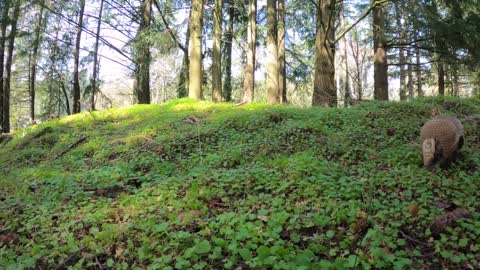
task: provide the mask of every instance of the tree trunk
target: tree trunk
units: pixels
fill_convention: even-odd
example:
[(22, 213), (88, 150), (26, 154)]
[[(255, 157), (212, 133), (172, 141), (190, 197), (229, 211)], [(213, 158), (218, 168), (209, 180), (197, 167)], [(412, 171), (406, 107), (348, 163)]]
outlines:
[(30, 65), (29, 91), (30, 93), (30, 120), (33, 124), (35, 120), (35, 95), (36, 69), (37, 63), (38, 49), (40, 44), (43, 16), (44, 9), (43, 0), (40, 3), (40, 9), (39, 14), (38, 21), (35, 32), (35, 37), (32, 46), (32, 55)]
[(11, 21), (11, 25), (9, 37), (9, 41), (7, 54), (6, 65), (5, 63), (6, 74), (4, 82), (4, 91), (3, 110), (3, 114), (2, 133), (10, 133), (10, 93), (11, 73), (13, 61), (13, 56), (16, 34), (17, 36), (17, 24), (19, 16), (20, 10), (21, 1), (16, 1), (14, 9), (13, 17)]
[(278, 57), (277, 34), (277, 13), (276, 0), (267, 0), (267, 65), (267, 99), (270, 104), (276, 104), (280, 102), (281, 93), (279, 91), (279, 78)]
[(244, 89), (244, 97), (243, 102), (247, 103), (251, 103), (254, 99), (254, 95), (255, 77), (254, 78), (255, 70), (256, 46), (256, 18), (257, 0), (249, 0), (248, 26), (247, 33), (248, 52), (247, 53), (247, 63), (245, 68)]
[(335, 1), (331, 0), (318, 0), (318, 4), (316, 18), (316, 30), (315, 49), (316, 55), (315, 60), (314, 83), (314, 88), (312, 100), (312, 106), (337, 107), (337, 94), (335, 82), (334, 45), (334, 17)]
[[(421, 66), (421, 62), (420, 57), (421, 59), (420, 50), (420, 49), (417, 45), (415, 50), (416, 60), (416, 70), (417, 94), (419, 97), (423, 97), (424, 95), (422, 87), (422, 81)], [(414, 38), (416, 41), (418, 38), (418, 33), (415, 29)]]
[(2, 133), (2, 129), (4, 109), (4, 66), (5, 44), (6, 38), (6, 31), (8, 24), (8, 13), (10, 5), (10, 0), (5, 0), (2, 4), (2, 11), (0, 19), (0, 134)]
[(438, 65), (438, 91), (439, 95), (444, 96), (445, 94), (445, 79), (444, 64), (440, 62), (436, 65)]
[(378, 100), (389, 100), (388, 85), (388, 75), (387, 56), (386, 52), (385, 29), (385, 13), (386, 3), (382, 4), (375, 4), (373, 12), (373, 27), (374, 49), (374, 98)]
[(223, 88), (224, 100), (229, 103), (232, 99), (232, 89), (231, 78), (232, 70), (231, 66), (232, 62), (232, 54), (233, 34), (234, 14), (235, 10), (234, 1), (230, 0), (228, 10), (229, 18), (227, 26), (227, 30), (225, 34), (225, 75)]
[(214, 36), (212, 58), (212, 100), (215, 102), (220, 102), (222, 98), (221, 70), (221, 50), (222, 28), (222, 0), (215, 0), (215, 4), (213, 12)]
[(99, 71), (98, 57), (99, 39), (101, 28), (101, 23), (103, 10), (104, 0), (101, 0), (99, 13), (98, 18), (96, 37), (94, 53), (94, 57), (93, 70), (91, 85), (92, 89), (91, 102), (91, 110), (94, 111), (95, 109), (95, 95), (97, 92), (97, 79), (99, 74), (98, 69)]
[[(405, 83), (406, 76), (405, 63), (405, 55), (404, 48), (400, 46), (399, 51), (399, 58), (400, 76), (399, 81), (400, 79), (400, 85), (399, 94), (400, 100), (405, 100), (407, 99)], [(401, 19), (401, 15), (399, 6), (395, 2), (394, 7), (395, 5), (396, 20), (398, 29), (403, 29), (404, 25), (402, 25)], [(398, 33), (401, 35), (400, 40), (399, 38), (400, 43), (405, 43), (402, 41), (405, 41), (404, 35), (406, 34), (403, 30)]]
[(80, 0), (80, 11), (77, 25), (76, 42), (74, 56), (74, 60), (73, 83), (73, 114), (81, 112), (80, 97), (80, 91), (79, 72), (79, 68), (80, 46), (81, 38), (83, 23), (83, 19), (85, 7), (85, 0)]
[(451, 75), (451, 66), (449, 65), (447, 65), (444, 67), (445, 71), (446, 84), (447, 90), (446, 95), (454, 96), (453, 95), (453, 89)]
[(178, 97), (181, 98), (186, 97), (188, 94), (189, 78), (189, 71), (190, 59), (188, 54), (189, 50), (190, 36), (190, 30), (191, 24), (190, 26), (191, 18), (191, 11), (190, 9), (189, 16), (189, 22), (188, 22), (186, 34), (185, 38), (185, 42), (184, 49), (185, 47), (183, 58), (181, 71), (180, 72), (180, 76), (179, 80), (177, 94), (178, 92)]
[(189, 97), (195, 99), (200, 100), (202, 97), (202, 53), (202, 37), (203, 15), (203, 0), (192, 0), (192, 13), (190, 25), (191, 26), (190, 33), (190, 43), (189, 48), (190, 52), (189, 89)]
[(136, 82), (135, 93), (139, 104), (151, 104), (150, 89), (150, 61), (151, 63), (150, 43), (146, 37), (146, 36), (151, 24), (152, 0), (144, 0), (142, 6), (142, 17), (139, 30), (137, 37), (139, 43), (137, 45), (137, 53), (135, 61), (136, 63), (136, 68), (135, 72)]
[(407, 70), (407, 81), (408, 97), (410, 100), (414, 99), (414, 95), (413, 78), (413, 68), (411, 64), (412, 60), (412, 53), (410, 47), (407, 51), (407, 61), (408, 65)]
[[(343, 52), (344, 56), (343, 57), (345, 70), (344, 85), (344, 107), (348, 107), (351, 101), (350, 84), (350, 78), (348, 63), (347, 42), (347, 33), (343, 38)], [(340, 24), (342, 29), (345, 29), (346, 24), (345, 17), (345, 5), (343, 1), (341, 4), (341, 9)]]
[(277, 24), (278, 44), (278, 57), (279, 79), (279, 91), (281, 94), (281, 103), (287, 103), (286, 75), (285, 60), (286, 62), (285, 55), (285, 31), (286, 33), (285, 26), (285, 0), (278, 0), (278, 20)]
[(459, 95), (460, 89), (459, 83), (458, 72), (457, 67), (453, 66), (452, 69), (452, 77), (453, 93), (452, 95), (456, 97), (460, 96)]

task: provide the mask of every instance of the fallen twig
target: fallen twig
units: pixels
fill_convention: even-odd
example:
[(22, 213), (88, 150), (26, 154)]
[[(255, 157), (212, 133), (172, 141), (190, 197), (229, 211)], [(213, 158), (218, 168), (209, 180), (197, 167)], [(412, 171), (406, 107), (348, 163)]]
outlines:
[(76, 147), (85, 141), (86, 141), (87, 137), (88, 136), (82, 136), (81, 138), (74, 143), (72, 144), (54, 158), (55, 159), (56, 159), (62, 156), (72, 149)]
[(400, 234), (405, 238), (410, 241), (424, 246), (428, 246), (428, 243), (423, 242), (412, 237), (403, 232), (404, 231), (399, 230)]

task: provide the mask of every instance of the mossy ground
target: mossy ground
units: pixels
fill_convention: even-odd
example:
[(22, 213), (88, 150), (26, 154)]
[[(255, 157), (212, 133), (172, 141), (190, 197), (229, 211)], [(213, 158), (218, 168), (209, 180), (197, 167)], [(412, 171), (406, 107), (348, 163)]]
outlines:
[[(370, 102), (348, 109), (298, 108), (257, 104), (245, 106), (178, 100), (162, 105), (139, 105), (129, 108), (79, 114), (52, 121), (17, 132), (14, 140), (0, 148), (0, 265), (7, 269), (35, 268), (52, 269), (72, 268), (157, 269), (373, 269), (450, 268), (475, 269), (480, 266), (480, 130), (472, 115), (480, 114), (480, 100), (430, 98), (408, 102)], [(436, 112), (457, 114), (465, 122), (466, 141), (461, 160), (447, 169), (432, 172), (421, 167), (419, 136), (420, 126)], [(453, 205), (469, 211), (471, 216), (460, 220), (437, 236), (432, 235), (429, 224)], [(87, 139), (72, 147), (84, 135)]]

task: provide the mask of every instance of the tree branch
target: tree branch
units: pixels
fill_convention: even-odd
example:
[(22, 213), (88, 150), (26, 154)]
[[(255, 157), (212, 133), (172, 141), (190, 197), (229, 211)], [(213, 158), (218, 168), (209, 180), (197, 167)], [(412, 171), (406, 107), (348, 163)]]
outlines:
[(356, 21), (345, 30), (335, 39), (334, 44), (335, 44), (341, 39), (353, 28), (370, 14), (371, 11), (378, 5), (380, 5), (388, 2), (390, 0), (381, 0), (379, 1), (375, 1), (374, 4), (369, 7)]

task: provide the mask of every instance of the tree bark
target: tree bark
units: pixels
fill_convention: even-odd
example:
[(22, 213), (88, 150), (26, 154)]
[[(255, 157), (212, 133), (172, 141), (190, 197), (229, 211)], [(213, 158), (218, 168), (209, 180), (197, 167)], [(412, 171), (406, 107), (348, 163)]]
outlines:
[(10, 133), (10, 93), (11, 73), (13, 61), (13, 56), (16, 34), (17, 36), (17, 24), (19, 16), (20, 10), (21, 1), (16, 1), (14, 9), (13, 17), (11, 21), (11, 25), (9, 37), (9, 42), (8, 46), (7, 57), (5, 66), (6, 74), (4, 82), (4, 93), (3, 108), (3, 112), (2, 133)]
[(256, 18), (257, 0), (249, 0), (248, 26), (247, 33), (247, 41), (248, 45), (247, 58), (247, 63), (245, 68), (244, 89), (244, 96), (243, 103), (250, 103), (254, 101), (255, 71), (256, 45)]
[(183, 57), (182, 66), (180, 73), (180, 77), (179, 80), (177, 94), (178, 92), (178, 97), (181, 98), (186, 97), (188, 94), (189, 78), (189, 73), (190, 59), (188, 54), (189, 52), (190, 34), (190, 30), (191, 24), (190, 26), (191, 18), (191, 11), (190, 9), (189, 16), (189, 20), (185, 37), (185, 43), (184, 48), (185, 48)]
[(6, 35), (6, 31), (8, 24), (8, 13), (10, 5), (10, 0), (5, 0), (2, 4), (2, 11), (0, 19), (0, 76), (0, 135), (2, 132), (2, 127), (4, 116), (4, 77), (5, 47)]
[(285, 25), (285, 0), (278, 0), (278, 20), (277, 24), (278, 44), (278, 57), (279, 79), (279, 91), (281, 94), (281, 103), (287, 104), (287, 92), (286, 75), (285, 60), (286, 62), (285, 53), (285, 32), (286, 34)]
[(444, 64), (440, 62), (436, 65), (438, 65), (438, 91), (439, 95), (444, 96), (445, 94), (445, 79)]
[(276, 0), (267, 0), (267, 101), (271, 104), (276, 104), (280, 102), (281, 95), (279, 85), (279, 78), (278, 57), (277, 34), (277, 13)]
[(97, 92), (97, 79), (99, 74), (98, 69), (99, 71), (98, 57), (99, 39), (101, 28), (101, 23), (103, 12), (103, 10), (104, 0), (101, 0), (99, 13), (98, 17), (97, 28), (94, 55), (93, 71), (91, 85), (92, 89), (91, 102), (91, 110), (94, 111), (95, 109), (95, 95)]
[(135, 93), (139, 104), (151, 104), (150, 89), (150, 64), (151, 62), (150, 43), (145, 36), (150, 27), (151, 23), (152, 0), (144, 0), (142, 6), (142, 17), (138, 34), (136, 39), (140, 39), (137, 45), (137, 53), (135, 61), (136, 63), (136, 71), (135, 69), (136, 82)]
[(215, 0), (214, 8), (213, 12), (214, 36), (213, 44), (212, 61), (212, 100), (215, 102), (220, 102), (222, 98), (221, 69), (221, 50), (222, 28), (222, 0)]
[[(345, 34), (343, 38), (343, 52), (344, 56), (343, 57), (345, 69), (344, 86), (344, 107), (348, 107), (348, 106), (351, 102), (350, 82), (350, 78), (348, 62), (347, 41), (347, 34)], [(345, 4), (342, 0), (341, 5), (341, 9), (340, 24), (342, 29), (345, 29), (346, 24), (345, 17)]]
[(77, 25), (76, 42), (74, 56), (74, 60), (73, 83), (73, 114), (81, 112), (80, 97), (80, 93), (79, 70), (79, 65), (80, 49), (81, 37), (83, 25), (83, 19), (85, 7), (85, 0), (80, 0), (80, 11), (78, 20)]
[(190, 43), (189, 47), (190, 53), (189, 80), (189, 97), (195, 99), (200, 100), (202, 97), (202, 39), (203, 13), (203, 0), (192, 0), (192, 13), (190, 25), (191, 26), (190, 33)]
[[(399, 60), (400, 76), (399, 81), (400, 79), (399, 94), (400, 100), (405, 100), (407, 99), (406, 90), (406, 86), (405, 81), (406, 77), (405, 62), (405, 52), (403, 47), (399, 47)], [(398, 5), (398, 3), (394, 3), (395, 7), (396, 19), (398, 29), (403, 29), (404, 26), (401, 21), (401, 16), (400, 9)], [(404, 30), (399, 32), (400, 37), (399, 41), (403, 44), (405, 40), (404, 35), (406, 34)]]
[(407, 69), (407, 83), (408, 97), (410, 100), (414, 99), (414, 91), (413, 72), (413, 68), (411, 64), (412, 60), (412, 52), (410, 48), (407, 51), (407, 63), (409, 63)]
[(223, 89), (224, 101), (229, 102), (232, 100), (232, 86), (231, 82), (232, 76), (232, 53), (233, 37), (234, 13), (235, 11), (234, 0), (230, 0), (228, 8), (229, 19), (227, 25), (227, 30), (225, 34), (225, 76), (224, 80)]
[(337, 107), (337, 92), (335, 82), (335, 66), (334, 61), (335, 57), (334, 44), (334, 18), (335, 0), (318, 0), (318, 4), (316, 18), (316, 30), (315, 49), (316, 55), (315, 60), (314, 83), (314, 87), (312, 101), (312, 105), (314, 106)]
[(386, 52), (385, 29), (385, 11), (386, 5), (385, 3), (379, 4), (376, 3), (373, 12), (373, 27), (374, 49), (374, 98), (378, 100), (389, 100), (388, 85), (388, 75), (387, 56)]
[(29, 91), (30, 93), (30, 120), (33, 124), (35, 120), (35, 98), (36, 90), (35, 92), (36, 72), (38, 49), (40, 44), (43, 16), (44, 9), (43, 0), (40, 3), (40, 9), (38, 17), (38, 21), (35, 32), (35, 37), (32, 46), (32, 53), (30, 65)]
[[(422, 81), (421, 66), (421, 62), (420, 57), (421, 59), (420, 50), (420, 49), (417, 45), (415, 50), (416, 60), (416, 70), (417, 94), (419, 97), (423, 97), (424, 95), (422, 87)], [(416, 30), (415, 29), (414, 39), (417, 40), (418, 34)]]
[(453, 66), (452, 69), (452, 77), (453, 93), (452, 95), (456, 97), (458, 97), (460, 92), (460, 89), (459, 80), (457, 67)]

